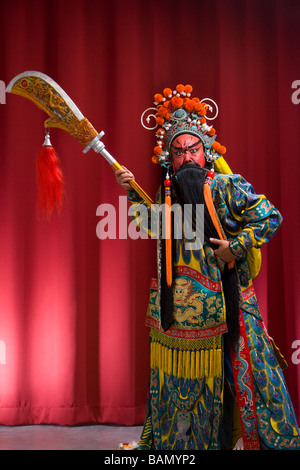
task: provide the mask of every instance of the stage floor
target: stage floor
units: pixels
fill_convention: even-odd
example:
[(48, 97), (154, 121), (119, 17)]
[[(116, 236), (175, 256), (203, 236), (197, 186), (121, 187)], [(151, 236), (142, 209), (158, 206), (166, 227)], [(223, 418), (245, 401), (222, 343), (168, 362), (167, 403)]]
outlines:
[(31, 426), (0, 426), (0, 450), (117, 450), (120, 442), (139, 441), (142, 430), (142, 426), (122, 426), (98, 425), (76, 426), (72, 427), (48, 425), (35, 425)]

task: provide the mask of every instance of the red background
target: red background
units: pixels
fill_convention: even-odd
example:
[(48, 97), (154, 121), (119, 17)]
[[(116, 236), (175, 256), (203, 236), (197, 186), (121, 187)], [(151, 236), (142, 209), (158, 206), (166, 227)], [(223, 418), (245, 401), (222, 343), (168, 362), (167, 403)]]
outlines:
[[(226, 158), (234, 172), (240, 173), (253, 184), (257, 193), (265, 193), (283, 214), (284, 224), (270, 245), (263, 248), (263, 267), (255, 283), (262, 312), (269, 331), (286, 357), (289, 367), (285, 375), (299, 419), (300, 365), (292, 362), (292, 343), (300, 338), (299, 255), (299, 192), (300, 106), (292, 102), (292, 83), (299, 78), (300, 2), (289, 0), (170, 0), (50, 1), (11, 1), (0, 5), (0, 79), (7, 84), (16, 75), (27, 70), (37, 70), (50, 76), (66, 91), (98, 131), (105, 130), (103, 142), (115, 158), (134, 172), (137, 181), (153, 198), (160, 180), (160, 169), (151, 163), (154, 134), (143, 129), (140, 123), (141, 112), (152, 105), (154, 94), (179, 83), (193, 84), (195, 97), (215, 99), (221, 111), (215, 123), (219, 141), (228, 148)], [(62, 160), (66, 183), (62, 215), (53, 215), (50, 221), (36, 215), (35, 157), (44, 139), (43, 121), (48, 117), (29, 101), (19, 96), (8, 94), (0, 106), (0, 257), (0, 425), (49, 423), (70, 425), (91, 422), (126, 424), (142, 424), (144, 419), (147, 382), (149, 369), (148, 332), (144, 325), (150, 278), (155, 275), (156, 249), (155, 240), (99, 240), (96, 235), (97, 207), (105, 202), (118, 208), (119, 195), (124, 195), (105, 159), (91, 151), (85, 156), (80, 144), (62, 130), (52, 129), (51, 140)]]

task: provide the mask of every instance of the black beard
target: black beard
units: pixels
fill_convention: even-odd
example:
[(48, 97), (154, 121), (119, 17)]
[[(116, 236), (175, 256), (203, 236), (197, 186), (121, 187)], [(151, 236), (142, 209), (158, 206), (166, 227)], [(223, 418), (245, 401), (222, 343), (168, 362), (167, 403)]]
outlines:
[(190, 204), (195, 205), (204, 203), (203, 192), (203, 186), (205, 181), (206, 175), (206, 171), (197, 164), (195, 163), (186, 163), (188, 164), (183, 164), (175, 174), (174, 177), (174, 186), (179, 203), (184, 204)]
[[(219, 238), (208, 211), (204, 199), (203, 188), (205, 181), (207, 172), (197, 164), (183, 164), (173, 177), (173, 185), (177, 198), (179, 204), (192, 204), (193, 210), (193, 230), (195, 230), (196, 204), (204, 204), (204, 241), (208, 243), (214, 251), (218, 246), (213, 244), (208, 240), (211, 238)], [(224, 294), (226, 307), (226, 320), (228, 329), (228, 333), (225, 338), (230, 347), (236, 347), (240, 335), (239, 316), (239, 294), (237, 277), (237, 273), (235, 267), (229, 270), (226, 264), (224, 270), (221, 275)]]
[[(199, 165), (195, 163), (190, 163), (182, 165), (173, 177), (173, 185), (176, 195), (178, 203), (183, 207), (184, 204), (192, 204), (193, 226), (193, 230), (195, 230), (196, 218), (196, 204), (204, 204), (204, 240), (209, 243), (209, 238), (218, 238), (218, 235), (205, 204), (203, 189), (204, 184), (206, 179), (207, 171)], [(214, 250), (218, 247), (214, 246), (210, 242), (210, 244)]]

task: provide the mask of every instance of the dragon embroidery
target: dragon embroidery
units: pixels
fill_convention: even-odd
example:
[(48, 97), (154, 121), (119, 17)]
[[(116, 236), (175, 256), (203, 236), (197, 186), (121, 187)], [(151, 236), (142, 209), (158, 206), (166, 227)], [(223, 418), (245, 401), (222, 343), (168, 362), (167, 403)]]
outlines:
[(201, 291), (195, 290), (192, 281), (181, 277), (176, 279), (174, 290), (174, 320), (180, 324), (187, 322), (190, 324), (199, 326), (199, 325), (208, 327), (215, 324), (215, 319), (210, 318), (211, 315), (216, 315), (220, 306), (221, 301), (214, 296), (206, 298), (206, 294)]

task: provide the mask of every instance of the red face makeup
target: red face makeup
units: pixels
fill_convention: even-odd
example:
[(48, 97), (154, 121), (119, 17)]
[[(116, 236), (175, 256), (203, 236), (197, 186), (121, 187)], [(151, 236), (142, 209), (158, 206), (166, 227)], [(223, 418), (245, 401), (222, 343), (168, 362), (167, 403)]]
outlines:
[(171, 146), (172, 159), (173, 163), (173, 168), (175, 172), (180, 168), (183, 163), (193, 162), (198, 164), (202, 167), (206, 166), (205, 165), (205, 157), (203, 148), (203, 144), (199, 138), (199, 137), (189, 134), (182, 134), (174, 139)]

